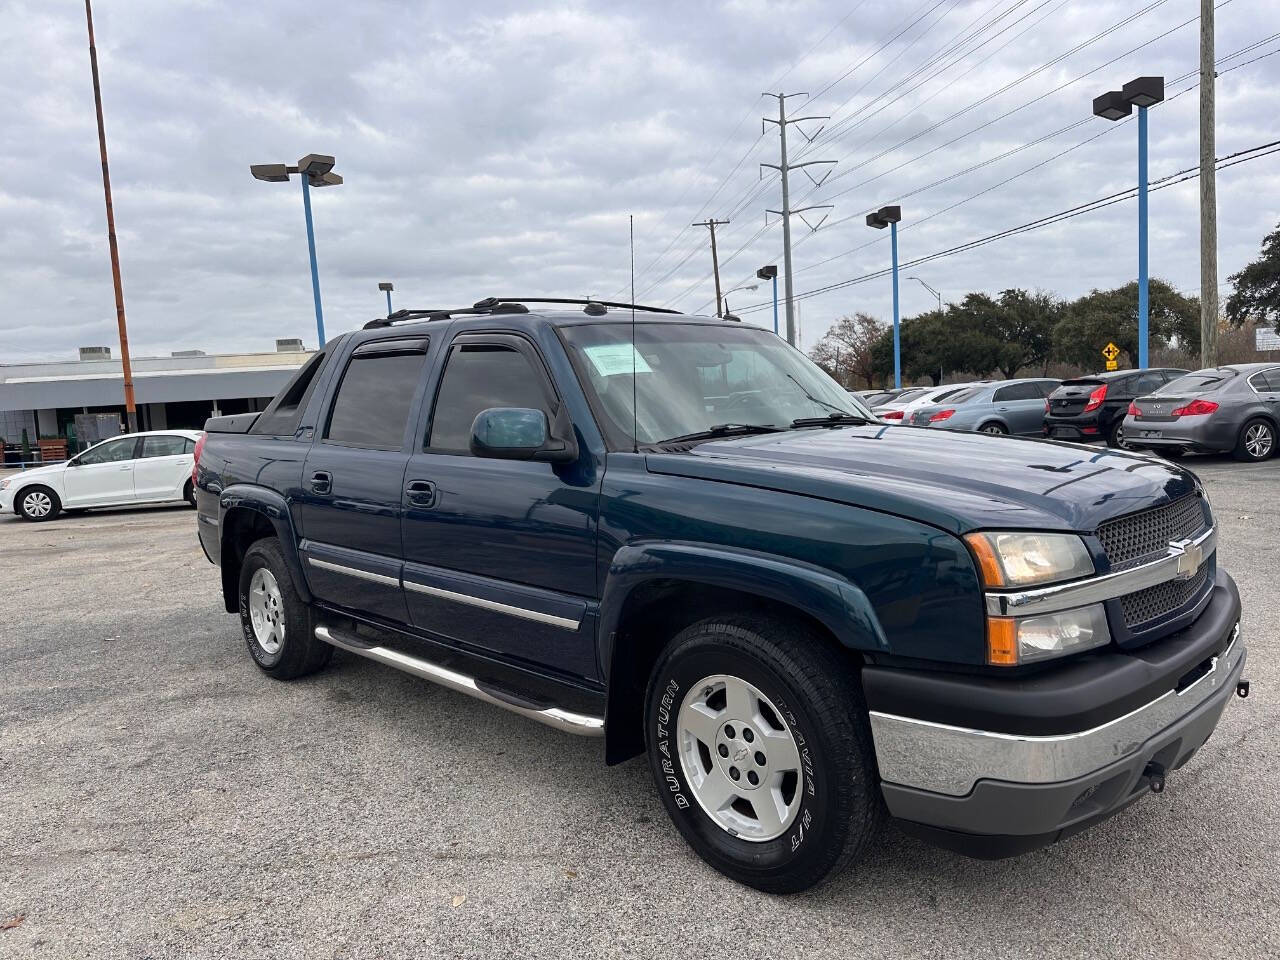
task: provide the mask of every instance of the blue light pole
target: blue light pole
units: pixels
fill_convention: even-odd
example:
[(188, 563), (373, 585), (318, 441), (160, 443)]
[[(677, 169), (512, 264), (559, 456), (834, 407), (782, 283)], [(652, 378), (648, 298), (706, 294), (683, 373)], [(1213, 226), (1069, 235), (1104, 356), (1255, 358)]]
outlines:
[(343, 177), (331, 171), (335, 161), (333, 156), (310, 154), (301, 159), (296, 166), (281, 164), (257, 164), (250, 167), (252, 175), (257, 179), (268, 182), (287, 182), (291, 175), (298, 174), (302, 182), (303, 202), (306, 226), (314, 305), (319, 346), (323, 347), (326, 341), (324, 330), (322, 309), (310, 198), (310, 188), (336, 185), (343, 183)]
[(387, 309), (387, 315), (390, 316), (393, 311), (391, 294), (394, 288), (392, 282), (379, 282), (378, 289), (386, 293)]
[(779, 335), (779, 320), (777, 283), (778, 269), (776, 265), (767, 265), (757, 270), (756, 275), (759, 279), (772, 281), (773, 309), (774, 325), (773, 327), (775, 335)]
[(1097, 116), (1114, 121), (1129, 116), (1135, 105), (1138, 109), (1138, 369), (1145, 369), (1148, 365), (1149, 330), (1148, 264), (1148, 134), (1147, 109), (1164, 100), (1164, 77), (1139, 77), (1123, 86), (1120, 91), (1109, 91), (1093, 100), (1093, 113)]
[(890, 226), (891, 242), (893, 319), (894, 375), (894, 388), (901, 388), (900, 320), (899, 301), (899, 284), (897, 238), (897, 224), (901, 219), (901, 206), (894, 205), (883, 207), (865, 217), (867, 225), (877, 229), (882, 229), (886, 226)]

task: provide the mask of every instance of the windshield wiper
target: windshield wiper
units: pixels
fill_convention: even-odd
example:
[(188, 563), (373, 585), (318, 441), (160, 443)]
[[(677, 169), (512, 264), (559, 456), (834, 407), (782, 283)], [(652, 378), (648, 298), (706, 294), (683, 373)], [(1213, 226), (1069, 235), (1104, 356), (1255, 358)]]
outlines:
[(781, 432), (781, 428), (768, 424), (723, 423), (711, 426), (701, 431), (669, 438), (659, 441), (660, 444), (686, 442), (707, 439), (724, 436), (757, 434)]
[(792, 429), (815, 426), (834, 426), (847, 423), (869, 424), (873, 421), (859, 414), (840, 412), (834, 412), (821, 417), (800, 418), (792, 421), (790, 425)]

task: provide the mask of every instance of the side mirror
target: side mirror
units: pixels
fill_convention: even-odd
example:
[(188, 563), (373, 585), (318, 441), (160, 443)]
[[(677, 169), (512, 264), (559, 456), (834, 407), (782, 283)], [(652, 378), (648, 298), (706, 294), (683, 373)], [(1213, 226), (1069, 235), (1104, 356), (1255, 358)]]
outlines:
[(566, 415), (557, 416), (554, 429), (549, 423), (544, 411), (527, 408), (489, 408), (478, 414), (473, 422), (470, 448), (473, 455), (497, 459), (528, 460), (548, 462), (570, 462), (578, 458), (578, 447)]

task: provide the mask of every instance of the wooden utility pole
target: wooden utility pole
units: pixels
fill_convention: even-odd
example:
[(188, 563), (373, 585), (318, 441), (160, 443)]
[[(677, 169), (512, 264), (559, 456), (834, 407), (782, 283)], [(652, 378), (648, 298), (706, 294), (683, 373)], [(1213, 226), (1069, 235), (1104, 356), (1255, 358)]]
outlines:
[(99, 77), (90, 0), (85, 0), (89, 42), (89, 50), (101, 161), (104, 190), (109, 246), (123, 375), (124, 396), (129, 432), (136, 432), (138, 426), (127, 334), (127, 330), (112, 200)]
[(1200, 107), (1199, 130), (1200, 152), (1200, 242), (1201, 366), (1212, 367), (1217, 365), (1217, 350), (1218, 296), (1215, 131), (1215, 88), (1216, 84), (1214, 22), (1214, 0), (1201, 0), (1200, 33)]
[(711, 249), (713, 260), (713, 269), (716, 298), (716, 317), (723, 316), (721, 285), (718, 264), (718, 257), (716, 244), (715, 229), (717, 225), (728, 225), (730, 220), (716, 220), (710, 217), (708, 220), (697, 222), (691, 225), (709, 227)]

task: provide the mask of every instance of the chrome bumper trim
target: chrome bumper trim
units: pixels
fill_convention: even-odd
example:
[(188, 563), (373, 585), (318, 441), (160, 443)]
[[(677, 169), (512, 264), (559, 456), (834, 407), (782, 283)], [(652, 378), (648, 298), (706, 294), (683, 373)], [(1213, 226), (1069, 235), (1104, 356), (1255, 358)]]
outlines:
[(314, 631), (316, 638), (348, 652), (400, 670), (474, 698), (524, 716), (562, 731), (589, 737), (601, 737), (604, 732), (604, 718), (580, 714), (554, 707), (539, 709), (522, 706), (494, 696), (478, 686), (474, 678), (423, 659), (383, 646), (369, 646), (353, 638), (346, 637), (324, 626), (318, 626)]
[(1078, 581), (1027, 590), (1006, 592), (991, 592), (986, 595), (986, 612), (992, 616), (1016, 616), (1045, 614), (1097, 603), (1139, 591), (1177, 578), (1190, 579), (1216, 549), (1216, 529), (1211, 527), (1197, 538), (1170, 545), (1167, 556), (1134, 568)]
[(1228, 697), (1245, 654), (1238, 622), (1223, 653), (1212, 659), (1208, 672), (1180, 691), (1170, 691), (1127, 714), (1092, 729), (1069, 734), (1046, 736), (1015, 735), (958, 727), (873, 711), (870, 718), (880, 775), (883, 781), (952, 796), (968, 795), (977, 781), (986, 779), (1031, 784), (1059, 782), (1086, 775), (1138, 751), (1151, 738), (1217, 695)]

